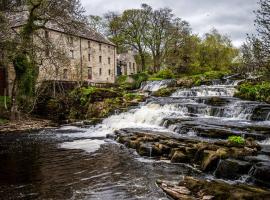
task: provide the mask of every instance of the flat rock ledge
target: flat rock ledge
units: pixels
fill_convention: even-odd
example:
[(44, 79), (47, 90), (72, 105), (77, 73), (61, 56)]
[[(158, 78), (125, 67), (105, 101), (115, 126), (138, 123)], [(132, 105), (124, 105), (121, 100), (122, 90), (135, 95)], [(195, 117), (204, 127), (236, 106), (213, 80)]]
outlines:
[(20, 133), (31, 132), (40, 130), (45, 129), (49, 129), (57, 127), (57, 124), (56, 124), (49, 120), (41, 119), (31, 118), (29, 119), (23, 119), (19, 121), (9, 122), (0, 126), (0, 134), (15, 133)]
[(270, 195), (270, 191), (269, 191), (252, 186), (250, 186), (239, 184), (235, 184), (231, 185), (227, 183), (220, 181), (208, 180), (204, 180), (192, 177), (184, 177), (183, 180), (178, 183), (166, 181), (158, 180), (157, 184), (167, 195), (176, 200), (235, 200), (265, 200), (269, 199)]
[(263, 162), (258, 159), (261, 152), (261, 147), (251, 138), (247, 138), (244, 144), (237, 144), (226, 141), (203, 141), (199, 138), (193, 139), (178, 137), (174, 134), (163, 132), (159, 132), (137, 129), (123, 129), (121, 130), (117, 130), (114, 135), (111, 135), (115, 140), (129, 148), (134, 149), (139, 155), (163, 160), (169, 160), (173, 163), (184, 163), (193, 166), (203, 172), (209, 174), (211, 174), (218, 178), (230, 180), (236, 180), (244, 176), (249, 176), (248, 181), (255, 183), (261, 186), (270, 187), (270, 163), (265, 161)]

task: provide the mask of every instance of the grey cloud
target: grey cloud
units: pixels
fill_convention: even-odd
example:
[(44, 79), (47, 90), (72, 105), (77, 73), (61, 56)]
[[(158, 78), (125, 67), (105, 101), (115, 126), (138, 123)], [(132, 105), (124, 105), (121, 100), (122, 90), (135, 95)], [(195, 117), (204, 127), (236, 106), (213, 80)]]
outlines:
[(255, 33), (254, 22), (255, 16), (253, 11), (257, 9), (257, 0), (186, 0), (143, 0), (103, 0), (82, 0), (82, 3), (88, 14), (101, 15), (109, 11), (122, 11), (129, 8), (139, 8), (142, 3), (146, 3), (155, 8), (168, 7), (172, 9), (176, 16), (182, 18), (190, 23), (194, 33), (202, 35), (210, 30), (214, 27), (224, 34), (229, 35), (235, 45), (238, 46), (244, 41), (247, 33)]

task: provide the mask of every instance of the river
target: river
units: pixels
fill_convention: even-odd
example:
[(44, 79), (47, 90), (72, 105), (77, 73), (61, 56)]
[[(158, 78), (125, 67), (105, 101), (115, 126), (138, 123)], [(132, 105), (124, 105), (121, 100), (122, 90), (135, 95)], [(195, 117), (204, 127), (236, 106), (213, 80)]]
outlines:
[[(115, 130), (131, 128), (161, 132), (168, 132), (185, 137), (208, 141), (223, 140), (227, 139), (207, 135), (207, 130), (224, 132), (228, 131), (236, 135), (255, 137), (264, 149), (260, 155), (261, 159), (269, 161), (270, 138), (269, 134), (270, 126), (270, 105), (258, 102), (244, 101), (233, 97), (235, 86), (240, 82), (227, 80), (222, 82), (217, 81), (213, 85), (196, 87), (189, 89), (178, 89), (171, 97), (157, 98), (151, 97), (145, 102), (127, 112), (110, 116), (98, 125), (85, 127), (65, 126), (58, 129), (41, 131), (32, 133), (8, 134), (0, 134), (0, 199), (73, 199), (114, 200), (126, 199), (130, 200), (137, 199), (169, 199), (155, 183), (157, 179), (178, 180), (181, 175), (204, 176), (202, 177), (214, 178), (208, 174), (199, 173), (197, 169), (185, 164), (174, 164), (166, 160), (156, 160), (149, 157), (140, 157), (135, 150), (129, 149), (111, 139), (105, 137), (109, 134), (113, 134)], [(165, 86), (168, 81), (146, 83), (142, 89), (155, 90)]]

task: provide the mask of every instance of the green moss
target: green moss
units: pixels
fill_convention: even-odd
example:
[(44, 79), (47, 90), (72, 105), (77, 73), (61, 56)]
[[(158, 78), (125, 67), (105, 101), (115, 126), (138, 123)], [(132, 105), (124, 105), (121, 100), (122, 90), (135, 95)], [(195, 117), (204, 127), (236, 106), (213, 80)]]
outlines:
[(152, 96), (161, 97), (165, 97), (169, 96), (174, 92), (176, 91), (176, 88), (162, 88), (160, 89), (152, 94), (154, 95)]
[(188, 80), (192, 81), (192, 85), (197, 86), (199, 86), (206, 83), (207, 82), (224, 77), (224, 76), (229, 74), (229, 72), (225, 71), (210, 71), (200, 74), (190, 75), (186, 75), (181, 77), (181, 80)]
[(230, 136), (228, 139), (229, 142), (237, 144), (244, 144), (245, 143), (245, 139), (243, 137), (239, 136)]
[(2, 125), (8, 123), (8, 121), (9, 120), (5, 119), (0, 118), (0, 125)]
[(270, 103), (270, 82), (252, 83), (248, 83), (250, 82), (242, 84), (238, 87), (238, 92), (234, 95), (237, 97), (248, 100), (257, 101), (263, 101), (269, 103)]
[(163, 78), (151, 77), (147, 79), (150, 81), (159, 81), (163, 80)]
[(0, 107), (3, 108), (5, 107), (5, 100), (8, 108), (9, 107), (11, 102), (11, 101), (10, 97), (4, 96), (0, 96)]
[(123, 95), (123, 96), (126, 101), (130, 101), (134, 100), (141, 101), (144, 99), (144, 96), (141, 95), (136, 93), (127, 93)]

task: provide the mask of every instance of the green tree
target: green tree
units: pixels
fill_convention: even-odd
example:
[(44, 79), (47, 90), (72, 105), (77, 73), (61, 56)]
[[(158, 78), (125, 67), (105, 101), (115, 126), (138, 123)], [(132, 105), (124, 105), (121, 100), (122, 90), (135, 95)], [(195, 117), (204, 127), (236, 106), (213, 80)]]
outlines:
[(215, 29), (209, 33), (205, 34), (205, 36), (201, 43), (200, 48), (199, 59), (200, 67), (201, 65), (203, 71), (214, 70), (228, 70), (232, 63), (233, 59), (237, 56), (238, 52), (236, 48), (234, 48), (230, 39), (226, 36), (222, 35)]

